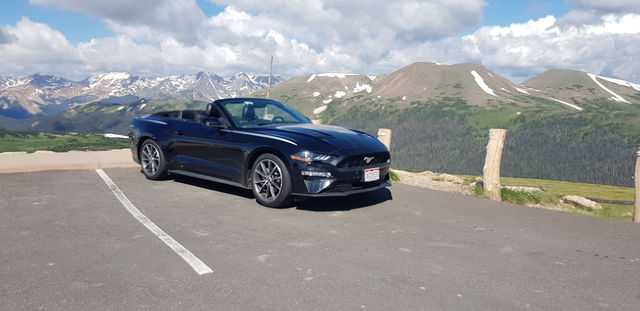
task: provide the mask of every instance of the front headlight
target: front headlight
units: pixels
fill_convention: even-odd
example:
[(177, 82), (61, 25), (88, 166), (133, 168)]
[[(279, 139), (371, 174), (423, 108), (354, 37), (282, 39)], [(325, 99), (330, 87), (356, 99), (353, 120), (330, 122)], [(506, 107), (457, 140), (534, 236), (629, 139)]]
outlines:
[(303, 151), (297, 153), (290, 156), (293, 160), (299, 161), (307, 163), (307, 164), (315, 161), (324, 162), (330, 162), (333, 158), (334, 160), (334, 156), (328, 154), (316, 153), (307, 151)]

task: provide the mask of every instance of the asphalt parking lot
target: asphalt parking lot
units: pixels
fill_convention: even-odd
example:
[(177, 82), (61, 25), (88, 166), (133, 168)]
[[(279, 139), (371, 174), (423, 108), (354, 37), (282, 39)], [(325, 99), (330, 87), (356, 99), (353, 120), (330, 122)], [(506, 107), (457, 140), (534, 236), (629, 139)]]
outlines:
[(470, 310), (524, 309), (541, 310), (637, 310), (640, 302), (640, 226), (634, 223), (576, 215), (502, 203), (395, 184), (390, 189), (347, 198), (313, 199), (288, 209), (271, 209), (256, 204), (249, 191), (188, 178), (148, 182), (136, 168), (103, 170), (137, 210), (211, 270), (202, 274), (131, 214), (95, 170), (5, 174), (0, 175), (0, 310), (424, 310)]

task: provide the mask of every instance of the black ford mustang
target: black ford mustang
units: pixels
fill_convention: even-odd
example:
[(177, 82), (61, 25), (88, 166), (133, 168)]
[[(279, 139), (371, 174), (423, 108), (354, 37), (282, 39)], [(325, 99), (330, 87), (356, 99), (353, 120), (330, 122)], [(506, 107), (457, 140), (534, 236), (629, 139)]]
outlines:
[(287, 205), (293, 196), (341, 196), (370, 191), (390, 186), (389, 177), (390, 154), (385, 146), (372, 136), (360, 131), (325, 125), (315, 125), (306, 117), (290, 107), (273, 100), (253, 98), (218, 99), (207, 106), (205, 111), (195, 110), (167, 111), (135, 118), (130, 127), (129, 134), (133, 159), (142, 165), (142, 172), (148, 179), (161, 179), (172, 173), (206, 179), (251, 189), (258, 202), (266, 206), (277, 207)]

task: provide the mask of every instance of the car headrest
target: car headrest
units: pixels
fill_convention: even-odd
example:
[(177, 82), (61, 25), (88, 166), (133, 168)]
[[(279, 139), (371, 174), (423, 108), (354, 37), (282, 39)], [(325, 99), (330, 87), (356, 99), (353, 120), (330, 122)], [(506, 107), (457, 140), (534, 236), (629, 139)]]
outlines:
[(221, 116), (221, 114), (219, 110), (212, 104), (208, 104), (206, 109), (205, 113), (207, 117), (213, 117), (217, 118)]
[(255, 109), (253, 105), (245, 105), (243, 108), (243, 113), (242, 115), (243, 119), (252, 120), (256, 119)]

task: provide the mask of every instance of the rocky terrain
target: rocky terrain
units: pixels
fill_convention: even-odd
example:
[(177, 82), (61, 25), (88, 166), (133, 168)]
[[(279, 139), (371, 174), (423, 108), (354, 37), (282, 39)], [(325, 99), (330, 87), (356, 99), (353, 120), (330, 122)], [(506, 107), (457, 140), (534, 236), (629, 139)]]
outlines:
[[(54, 115), (75, 106), (100, 101), (107, 103), (122, 104), (131, 103), (143, 98), (158, 99), (184, 99), (204, 101), (208, 102), (221, 98), (236, 97), (248, 94), (260, 89), (267, 87), (268, 77), (251, 75), (241, 73), (231, 76), (223, 77), (205, 72), (194, 74), (158, 77), (142, 77), (123, 72), (111, 72), (92, 75), (81, 81), (71, 81), (59, 77), (36, 74), (24, 77), (0, 77), (0, 116), (18, 119), (22, 119), (45, 115)], [(280, 77), (272, 77), (272, 85), (282, 81)]]

